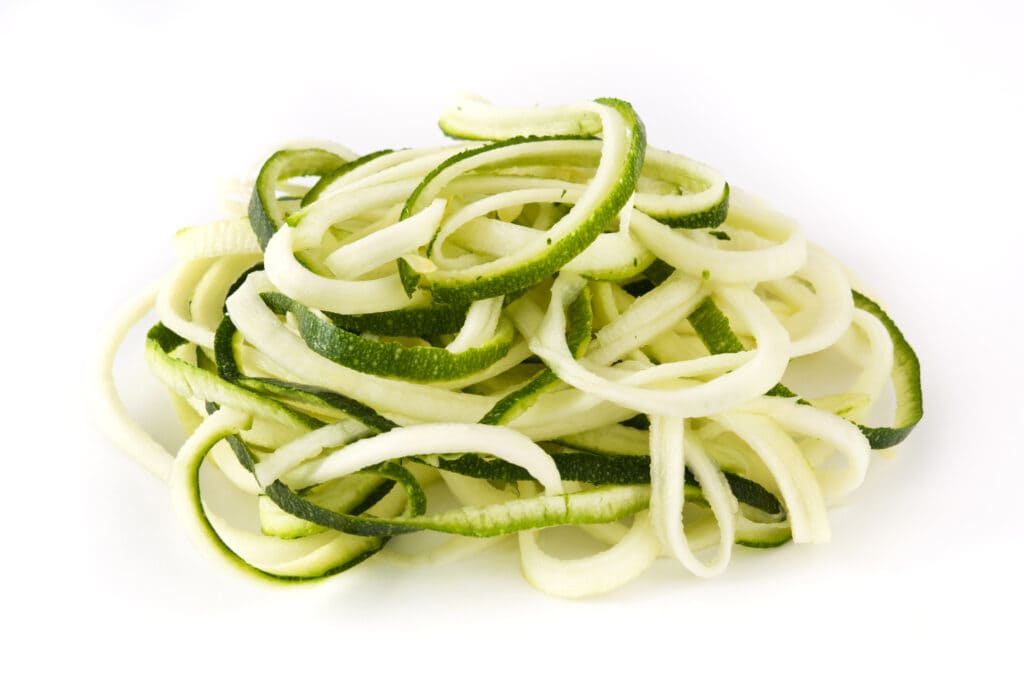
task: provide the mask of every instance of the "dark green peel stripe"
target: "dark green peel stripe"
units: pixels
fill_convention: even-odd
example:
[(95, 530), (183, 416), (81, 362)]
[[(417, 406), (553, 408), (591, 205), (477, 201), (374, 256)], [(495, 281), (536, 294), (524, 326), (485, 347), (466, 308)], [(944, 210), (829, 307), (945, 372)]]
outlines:
[(654, 285), (647, 279), (640, 279), (620, 285), (622, 289), (635, 298), (638, 298), (654, 289)]
[(318, 387), (290, 382), (273, 378), (241, 378), (237, 381), (242, 386), (272, 397), (284, 403), (310, 407), (319, 407), (337, 410), (358, 421), (375, 432), (385, 432), (398, 427), (398, 424), (384, 417), (368, 406), (347, 396)]
[(559, 381), (556, 375), (549, 369), (545, 368), (528, 381), (525, 385), (501, 398), (495, 404), (480, 421), (481, 424), (497, 425), (505, 424), (520, 415), (533, 405), (541, 394), (556, 385)]
[(370, 153), (348, 162), (322, 175), (318, 181), (306, 194), (301, 201), (301, 207), (305, 207), (317, 199), (324, 190), (339, 178), (359, 167), (375, 159), (393, 152), (390, 148)]
[(857, 425), (875, 449), (891, 448), (904, 440), (923, 417), (923, 399), (921, 387), (920, 366), (918, 357), (897, 326), (879, 305), (861, 293), (853, 291), (854, 303), (857, 308), (865, 311), (876, 317), (886, 329), (892, 341), (894, 349), (894, 362), (892, 375), (897, 401), (896, 413), (893, 427), (872, 427)]
[(468, 306), (431, 305), (426, 307), (401, 309), (394, 311), (348, 315), (325, 312), (328, 318), (338, 327), (354, 333), (368, 332), (374, 334), (388, 336), (419, 337), (457, 333), (464, 325)]
[(285, 218), (284, 211), (276, 195), (278, 182), (291, 178), (306, 176), (321, 176), (345, 164), (346, 160), (336, 154), (320, 149), (302, 149), (300, 150), (281, 150), (269, 157), (262, 167), (256, 181), (250, 201), (248, 212), (250, 223), (262, 249), (265, 249), (272, 236), (283, 223)]
[(394, 482), (403, 488), (407, 498), (406, 513), (411, 516), (422, 516), (426, 511), (427, 502), (425, 492), (413, 474), (403, 466), (395, 462), (388, 461), (366, 468), (361, 471), (372, 473)]
[(593, 320), (593, 312), (590, 288), (584, 287), (566, 308), (566, 343), (574, 358), (580, 358), (586, 351), (592, 338)]
[[(376, 504), (394, 488), (395, 481), (366, 473), (358, 473), (321, 484), (301, 493), (307, 500), (326, 509), (353, 515), (360, 515)], [(329, 529), (292, 516), (281, 510), (264, 493), (260, 501), (260, 521), (262, 533), (280, 538), (299, 538), (324, 532)]]
[(243, 285), (250, 274), (264, 270), (264, 264), (261, 262), (245, 270), (228, 289), (225, 295), (225, 303), (223, 309), (226, 316), (227, 308), (226, 301)]
[(739, 526), (736, 531), (736, 545), (757, 549), (767, 549), (781, 546), (792, 540), (792, 532), (788, 523), (774, 523), (764, 524), (750, 523)]
[(653, 218), (674, 228), (691, 229), (714, 228), (724, 223), (728, 212), (730, 187), (725, 183), (722, 195), (715, 204), (703, 210), (693, 213), (683, 215), (667, 214), (648, 214)]
[(713, 301), (711, 297), (707, 297), (687, 318), (696, 331), (702, 342), (711, 354), (735, 353), (742, 352), (745, 348), (737, 336), (733, 333), (729, 320)]
[(164, 354), (169, 354), (179, 347), (187, 343), (187, 340), (163, 325), (162, 323), (157, 323), (147, 332), (147, 339), (155, 343)]
[(650, 429), (650, 421), (648, 416), (644, 414), (638, 414), (624, 421), (618, 423), (626, 427), (646, 431)]
[(653, 286), (657, 286), (666, 280), (676, 269), (664, 261), (657, 259), (644, 272), (644, 276), (650, 281)]
[[(726, 471), (722, 471), (731, 490), (738, 501), (773, 515), (783, 514), (784, 510), (780, 502), (772, 493), (756, 482), (733, 473)], [(688, 469), (686, 474), (688, 483), (691, 476)], [(693, 484), (698, 485), (694, 478)]]
[(413, 268), (405, 258), (399, 258), (397, 261), (397, 267), (400, 280), (403, 288), (407, 296), (411, 298), (413, 294), (416, 290), (422, 278), (421, 274)]
[[(235, 346), (237, 329), (227, 313), (226, 302), (223, 308), (223, 317), (215, 332), (214, 345), (214, 355), (218, 374), (227, 381), (235, 381), (240, 375), (235, 354)], [(242, 273), (229, 288), (225, 296), (225, 301), (241, 287), (251, 273), (261, 271), (265, 268), (260, 262)]]
[[(745, 347), (732, 330), (728, 319), (709, 296), (686, 318), (694, 328), (702, 342), (711, 354), (730, 353), (736, 353), (744, 351)], [(768, 391), (765, 395), (790, 398), (798, 396), (780, 382)], [(807, 403), (803, 399), (799, 399), (801, 403)]]
[(226, 314), (222, 319), (215, 333), (214, 342), (214, 351), (218, 374), (226, 381), (234, 382), (240, 378), (241, 374), (236, 360), (234, 347), (237, 329), (230, 317)]
[[(558, 452), (550, 454), (563, 480), (602, 485), (646, 484), (650, 482), (650, 458), (643, 456), (617, 456), (580, 452)], [(454, 458), (439, 458), (437, 468), (476, 478), (494, 481), (532, 481), (533, 477), (523, 468), (497, 459), (475, 454), (464, 454)]]
[(262, 293), (262, 298), (269, 308), (279, 315), (289, 312), (295, 316), (300, 334), (311, 350), (336, 363), (369, 374), (423, 382), (450, 380), (469, 376), (486, 368), (505, 356), (512, 345), (514, 334), (510, 323), (499, 324), (496, 335), (482, 345), (456, 353), (435, 347), (409, 347), (397, 342), (385, 342), (368, 339), (343, 329), (317, 316), (308, 308), (287, 296), (279, 293)]
[(769, 396), (787, 398), (798, 398), (798, 403), (809, 405), (807, 401), (801, 398), (795, 393), (783, 384), (779, 383), (767, 391), (765, 395)]

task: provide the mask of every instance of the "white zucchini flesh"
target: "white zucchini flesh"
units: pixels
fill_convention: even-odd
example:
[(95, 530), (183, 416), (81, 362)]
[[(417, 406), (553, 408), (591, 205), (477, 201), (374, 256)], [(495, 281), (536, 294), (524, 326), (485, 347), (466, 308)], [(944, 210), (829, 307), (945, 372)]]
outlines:
[[(730, 558), (735, 536), (734, 519), (737, 513), (737, 504), (728, 487), (720, 470), (696, 443), (684, 444), (684, 428), (682, 419), (669, 416), (653, 415), (651, 419), (651, 478), (652, 488), (650, 510), (655, 533), (665, 548), (685, 567), (697, 576), (712, 577), (724, 571)], [(692, 467), (718, 523), (721, 538), (716, 555), (710, 563), (705, 564), (696, 557), (687, 540), (683, 525), (683, 492), (685, 453), (688, 452)]]

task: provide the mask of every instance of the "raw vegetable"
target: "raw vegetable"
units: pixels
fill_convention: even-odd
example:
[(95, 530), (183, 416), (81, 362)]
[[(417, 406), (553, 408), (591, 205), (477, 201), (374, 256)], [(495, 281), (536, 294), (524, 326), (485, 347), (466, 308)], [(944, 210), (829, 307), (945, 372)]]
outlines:
[[(799, 225), (696, 161), (648, 146), (645, 128), (630, 104), (613, 98), (554, 108), (511, 109), (464, 97), (442, 115), (441, 128), (460, 142), (432, 149), (381, 150), (359, 157), (336, 145), (291, 146), (270, 156), (238, 196), (227, 196), (225, 219), (177, 232), (172, 242), (180, 263), (166, 278), (128, 305), (113, 327), (101, 361), (102, 424), (113, 440), (169, 485), (175, 507), (192, 536), (217, 559), (261, 577), (285, 581), (319, 580), (376, 556), (414, 564), (450, 562), (506, 538), (518, 538), (523, 574), (535, 587), (572, 598), (609, 591), (637, 577), (662, 554), (704, 578), (724, 571), (736, 544), (760, 548), (830, 539), (827, 507), (848, 498), (864, 480), (872, 449), (890, 449), (904, 439), (923, 415), (918, 358), (881, 306), (852, 288), (841, 264), (805, 239)], [(155, 306), (161, 320), (146, 335), (146, 358), (155, 375), (170, 389), (189, 437), (175, 455), (170, 454), (131, 420), (111, 379), (114, 356), (131, 326)], [(803, 358), (835, 359), (853, 368), (843, 388), (825, 395), (797, 395), (791, 382)], [(607, 548), (576, 560), (553, 557), (538, 540), (543, 528), (572, 525)], [(203, 482), (218, 475), (250, 498), (251, 529), (236, 519)], [(414, 533), (447, 535), (450, 539), (417, 555), (390, 550), (392, 538)], [(890, 381), (897, 397), (892, 426), (868, 424)]]

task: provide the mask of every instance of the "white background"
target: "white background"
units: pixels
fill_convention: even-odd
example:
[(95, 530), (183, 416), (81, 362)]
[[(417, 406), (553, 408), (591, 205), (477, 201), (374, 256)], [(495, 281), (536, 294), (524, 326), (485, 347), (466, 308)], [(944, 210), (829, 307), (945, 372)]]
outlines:
[[(1024, 483), (1020, 285), (1024, 102), (1021, 4), (1012, 2), (851, 4), (594, 2), (422, 3), (408, 9), (383, 2), (222, 6), (167, 2), (41, 3), (0, 0), (0, 189), (3, 199), (0, 275), (4, 299), (3, 537), (0, 619), (15, 632), (4, 637), (5, 669), (24, 681), (56, 672), (161, 679), (212, 672), (250, 677), (301, 674), (336, 681), (364, 675), (482, 680), (592, 673), (600, 680), (691, 679), (892, 680), (896, 675), (961, 674), (976, 680), (1009, 680), (1017, 668), (1022, 601), (1019, 491)], [(274, 589), (221, 573), (183, 539), (162, 485), (104, 441), (90, 424), (90, 363), (100, 331), (120, 303), (170, 265), (169, 238), (178, 227), (215, 218), (218, 181), (243, 172), (273, 143), (300, 135), (333, 138), (360, 151), (437, 142), (436, 116), (451, 93), (472, 90), (502, 104), (558, 103), (609, 95), (630, 100), (645, 119), (651, 143), (704, 160), (800, 219), (810, 237), (850, 264), (881, 297), (921, 356), (927, 417), (893, 461), (875, 460), (866, 483), (846, 506), (833, 512), (831, 545), (739, 553), (725, 577), (701, 582), (664, 560), (635, 583), (604, 598), (571, 602), (545, 597), (522, 581), (510, 550), (438, 570), (404, 570), (373, 563), (313, 587)], [(136, 410), (171, 444), (162, 395), (141, 369), (139, 330), (126, 360), (126, 392)]]

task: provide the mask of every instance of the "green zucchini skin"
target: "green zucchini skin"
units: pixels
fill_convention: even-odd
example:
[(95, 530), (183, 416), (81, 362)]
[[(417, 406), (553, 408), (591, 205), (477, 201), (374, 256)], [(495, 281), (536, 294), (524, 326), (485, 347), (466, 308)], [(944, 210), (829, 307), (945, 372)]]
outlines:
[(277, 314), (291, 313), (296, 317), (300, 333), (310, 349), (334, 362), (362, 372), (418, 382), (428, 382), (450, 380), (468, 376), (485, 369), (506, 355), (513, 342), (513, 330), (510, 324), (500, 325), (497, 334), (484, 345), (456, 353), (432, 346), (417, 346), (409, 347), (394, 341), (375, 341), (345, 330), (318, 316), (300, 303), (280, 293), (263, 293), (263, 301)]
[[(345, 175), (369, 162), (394, 152), (390, 149), (383, 149), (362, 156), (350, 161), (343, 163), (332, 170), (323, 173), (318, 180), (301, 199), (301, 207), (307, 206), (316, 200), (332, 183)], [(310, 175), (316, 175), (315, 171)]]
[(920, 363), (915, 352), (895, 323), (879, 305), (861, 293), (853, 290), (854, 306), (871, 314), (883, 324), (889, 334), (894, 346), (894, 365), (892, 377), (897, 397), (897, 406), (896, 424), (891, 427), (872, 427), (857, 425), (868, 439), (873, 449), (886, 449), (897, 445), (906, 439), (924, 415)]
[(281, 180), (301, 176), (323, 176), (346, 165), (346, 160), (336, 154), (320, 149), (303, 149), (299, 150), (282, 150), (269, 157), (259, 172), (251, 197), (248, 212), (250, 223), (261, 247), (265, 249), (274, 233), (283, 225), (285, 218), (284, 212), (277, 197), (277, 185)]

